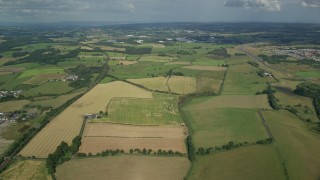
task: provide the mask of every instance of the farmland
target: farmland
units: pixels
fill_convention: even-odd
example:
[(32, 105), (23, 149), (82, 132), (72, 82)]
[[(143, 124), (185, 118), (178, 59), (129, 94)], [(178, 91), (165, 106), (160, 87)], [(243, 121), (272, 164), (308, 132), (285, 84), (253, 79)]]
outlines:
[(5, 171), (0, 175), (0, 179), (9, 180), (19, 180), (27, 180), (31, 179), (42, 180), (50, 180), (52, 179), (50, 175), (48, 173), (47, 175), (47, 170), (45, 166), (45, 161), (39, 160), (21, 160), (23, 161), (18, 161), (13, 164)]
[[(53, 152), (58, 145), (63, 141), (70, 143), (73, 138), (79, 134), (81, 127), (83, 123), (83, 115), (89, 113), (96, 113), (101, 110), (105, 109), (110, 100), (115, 97), (126, 97), (147, 98), (151, 98), (152, 94), (134, 86), (121, 82), (113, 82), (106, 84), (99, 84), (93, 89), (78, 100), (70, 106), (49, 123), (46, 127), (41, 130), (19, 154), (26, 157), (30, 156), (43, 157), (47, 157), (48, 154)], [(59, 134), (55, 133), (58, 128), (59, 130)]]
[(107, 149), (115, 150), (117, 149), (121, 149), (128, 153), (130, 149), (140, 148), (139, 149), (147, 148), (155, 151), (160, 150), (158, 149), (177, 151), (184, 153), (187, 151), (184, 144), (185, 134), (186, 131), (184, 127), (178, 126), (142, 126), (124, 125), (104, 123), (88, 123), (84, 131), (82, 144), (79, 151), (85, 153), (92, 153), (94, 154), (99, 153)]
[(286, 178), (283, 172), (284, 171), (282, 166), (281, 161), (278, 156), (276, 150), (272, 145), (264, 146), (258, 145), (249, 147), (245, 147), (238, 149), (212, 154), (208, 156), (199, 157), (194, 164), (188, 179), (193, 180), (200, 179), (204, 180), (215, 179), (238, 179), (242, 180), (253, 179), (260, 179), (264, 180), (275, 179), (284, 179)]
[(126, 124), (143, 125), (162, 125), (160, 124), (169, 125), (175, 125), (180, 124), (183, 122), (178, 109), (177, 102), (178, 100), (176, 96), (172, 96), (158, 93), (154, 93), (152, 99), (132, 98), (116, 98), (112, 99), (107, 108), (108, 116), (105, 118), (98, 119), (99, 122), (110, 122)]
[(56, 174), (57, 179), (80, 179), (89, 179), (93, 177), (98, 180), (99, 179), (105, 179), (107, 174), (110, 179), (126, 180), (127, 179), (138, 179), (142, 180), (155, 179), (155, 180), (166, 179), (170, 180), (183, 179), (189, 167), (189, 163), (187, 159), (188, 158), (178, 157), (169, 158), (165, 157), (154, 157), (132, 156), (112, 156), (114, 157), (100, 158), (96, 158), (78, 159), (72, 160), (60, 166), (59, 167)]
[(174, 76), (170, 77), (159, 77), (151, 78), (133, 79), (129, 79), (127, 80), (136, 84), (142, 85), (147, 88), (153, 90), (168, 92), (171, 92), (179, 94), (187, 94), (194, 93), (196, 90), (196, 82), (195, 78), (190, 77), (178, 76)]
[(305, 24), (239, 23), (141, 23), (137, 24), (113, 23), (99, 26), (97, 22), (83, 26), (68, 22), (68, 27), (60, 23), (43, 27), (0, 27), (0, 179), (171, 179), (281, 179), (318, 179), (320, 166), (318, 153), (320, 148), (319, 124), (320, 106), (319, 49), (318, 24)]

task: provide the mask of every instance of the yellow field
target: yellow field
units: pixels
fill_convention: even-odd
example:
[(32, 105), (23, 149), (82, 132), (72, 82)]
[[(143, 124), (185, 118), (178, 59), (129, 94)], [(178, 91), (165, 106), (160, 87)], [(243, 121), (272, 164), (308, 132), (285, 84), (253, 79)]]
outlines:
[(15, 163), (1, 174), (0, 177), (1, 180), (50, 180), (52, 179), (50, 175), (48, 173), (47, 175), (47, 170), (45, 166), (45, 161), (35, 160), (25, 160), (23, 161), (19, 161)]
[(128, 61), (124, 60), (126, 61), (121, 60), (119, 63), (119, 64), (124, 65), (130, 65), (138, 63), (137, 61)]
[(157, 180), (182, 180), (186, 174), (189, 168), (190, 164), (187, 158), (181, 157), (158, 157), (136, 156), (121, 155), (121, 156), (111, 156), (104, 158), (95, 158), (75, 159), (58, 166), (56, 176), (58, 180), (62, 179), (67, 180), (86, 180), (88, 179), (103, 180), (107, 179), (112, 180)]
[(21, 109), (26, 105), (30, 103), (30, 101), (26, 100), (13, 100), (15, 101), (11, 101), (1, 102), (0, 105), (0, 112), (7, 112), (19, 110)]
[(203, 66), (194, 65), (190, 66), (185, 66), (181, 68), (196, 70), (200, 70), (211, 71), (225, 71), (226, 69), (225, 67), (211, 66)]
[(115, 81), (110, 83), (98, 85), (71, 105), (55, 118), (38, 133), (22, 150), (19, 154), (26, 157), (30, 156), (34, 156), (44, 158), (48, 156), (48, 154), (52, 153), (61, 142), (64, 141), (70, 144), (72, 140), (75, 136), (79, 135), (80, 130), (83, 123), (83, 115), (90, 113), (97, 113), (101, 110), (104, 111), (112, 98), (117, 97), (125, 97), (148, 98), (152, 98), (152, 93), (149, 92), (135, 86), (119, 81)]
[(206, 109), (230, 107), (239, 108), (252, 108), (267, 109), (271, 109), (268, 103), (267, 96), (265, 95), (224, 95), (222, 96), (215, 96), (211, 98), (206, 98), (206, 99), (202, 104), (201, 102), (201, 106), (198, 106), (197, 109)]
[(167, 85), (166, 85), (168, 78), (166, 77), (153, 77), (155, 78), (150, 78), (132, 79), (126, 79), (129, 81), (136, 84), (142, 85), (147, 88), (151, 90), (155, 90), (168, 92), (169, 90)]
[(175, 93), (182, 94), (188, 94), (196, 92), (196, 79), (192, 77), (178, 76), (173, 76), (169, 79), (168, 84), (170, 91)]
[(122, 149), (128, 153), (130, 149), (136, 149), (134, 148), (144, 149), (142, 148), (151, 149), (155, 151), (160, 149), (165, 150), (171, 150), (186, 153), (186, 148), (184, 143), (186, 135), (186, 131), (185, 127), (181, 126), (142, 126), (124, 125), (104, 123), (87, 123), (82, 139), (82, 143), (79, 152), (96, 154), (101, 152), (107, 149), (113, 149), (111, 150)]
[(196, 79), (192, 77), (178, 76), (173, 76), (168, 79), (167, 77), (144, 78), (140, 79), (127, 79), (127, 80), (136, 84), (140, 84), (149, 89), (154, 90), (169, 92), (169, 91), (180, 94), (187, 94), (196, 92)]

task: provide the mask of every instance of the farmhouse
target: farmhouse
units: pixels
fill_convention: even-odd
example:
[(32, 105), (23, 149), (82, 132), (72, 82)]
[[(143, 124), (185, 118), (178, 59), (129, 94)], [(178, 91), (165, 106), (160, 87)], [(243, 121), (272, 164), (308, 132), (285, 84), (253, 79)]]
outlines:
[(97, 119), (98, 117), (98, 115), (96, 114), (85, 114), (84, 117), (85, 120)]

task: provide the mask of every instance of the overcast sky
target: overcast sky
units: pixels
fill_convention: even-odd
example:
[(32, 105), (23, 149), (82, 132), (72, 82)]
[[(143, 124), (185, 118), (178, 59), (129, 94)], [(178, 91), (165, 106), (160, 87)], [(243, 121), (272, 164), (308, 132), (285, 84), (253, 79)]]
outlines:
[(193, 21), (208, 22), (237, 22), (241, 21), (270, 22), (313, 22), (320, 23), (320, 0), (0, 0), (0, 22), (52, 22), (75, 21), (132, 22), (174, 22), (178, 21), (189, 22)]

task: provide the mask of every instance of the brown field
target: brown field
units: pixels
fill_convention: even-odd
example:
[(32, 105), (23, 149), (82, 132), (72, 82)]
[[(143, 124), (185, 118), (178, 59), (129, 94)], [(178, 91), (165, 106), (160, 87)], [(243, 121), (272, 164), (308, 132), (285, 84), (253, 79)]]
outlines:
[(110, 83), (104, 84), (100, 84), (95, 87), (71, 105), (60, 114), (56, 117), (47, 125), (24, 147), (19, 154), (26, 157), (30, 156), (34, 156), (44, 158), (48, 156), (48, 154), (52, 153), (61, 142), (64, 141), (70, 144), (72, 140), (75, 136), (79, 135), (80, 130), (83, 123), (83, 115), (90, 113), (97, 113), (101, 110), (105, 110), (108, 104), (112, 98), (117, 97), (125, 97), (148, 98), (152, 98), (152, 93), (149, 92), (135, 86), (119, 81), (115, 81)]
[(50, 74), (40, 74), (35, 76), (27, 81), (26, 81), (22, 84), (27, 84), (38, 85), (48, 81), (48, 80), (57, 79), (61, 79), (63, 78), (68, 74), (64, 73), (52, 73)]
[(203, 66), (194, 65), (190, 66), (185, 66), (181, 68), (196, 70), (200, 70), (211, 71), (225, 71), (226, 69), (225, 67), (211, 66)]
[(60, 166), (58, 166), (56, 176), (58, 180), (62, 179), (67, 180), (74, 180), (72, 179), (83, 180), (92, 179), (93, 176), (95, 180), (103, 180), (107, 179), (112, 180), (157, 180), (182, 180), (186, 174), (189, 168), (190, 164), (187, 158), (181, 157), (158, 157), (136, 156), (123, 155), (119, 156), (111, 156), (104, 158), (96, 158), (74, 159), (65, 163)]
[(26, 160), (22, 161), (19, 161), (15, 163), (1, 174), (0, 177), (1, 180), (46, 180), (50, 180), (52, 179), (50, 175), (48, 173), (47, 175), (47, 170), (45, 166), (45, 161), (35, 160)]
[(124, 52), (125, 50), (125, 48), (117, 48), (109, 46), (96, 46), (103, 50), (108, 51), (120, 51)]
[(206, 109), (231, 107), (238, 108), (249, 108), (270, 109), (266, 95), (224, 95), (222, 96), (215, 96), (211, 98), (206, 98), (202, 104), (201, 102), (201, 106), (196, 107), (199, 109)]
[(25, 68), (0, 68), (0, 72), (20, 72), (25, 70)]
[(0, 76), (4, 75), (8, 75), (14, 73), (12, 72), (0, 72)]
[(130, 65), (138, 63), (137, 61), (122, 61), (122, 59), (119, 63), (119, 64), (126, 65)]
[(82, 142), (79, 152), (87, 153), (91, 153), (95, 154), (103, 151), (107, 149), (122, 149), (127, 152), (131, 149), (139, 148), (140, 149), (146, 148), (147, 149), (151, 149), (155, 151), (159, 149), (177, 151), (181, 152), (186, 153), (186, 149), (184, 144), (186, 128), (185, 127), (179, 126), (140, 126), (126, 125), (103, 123), (87, 123), (85, 130), (83, 135)]
[(180, 61), (176, 62), (172, 62), (166, 63), (163, 65), (192, 65), (192, 63), (190, 62), (185, 62)]
[(14, 100), (12, 101), (1, 102), (0, 105), (0, 112), (7, 112), (14, 111), (22, 109), (25, 105), (29, 104), (31, 102), (28, 100)]

